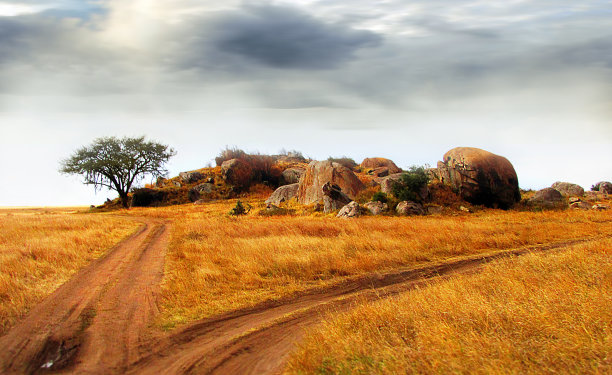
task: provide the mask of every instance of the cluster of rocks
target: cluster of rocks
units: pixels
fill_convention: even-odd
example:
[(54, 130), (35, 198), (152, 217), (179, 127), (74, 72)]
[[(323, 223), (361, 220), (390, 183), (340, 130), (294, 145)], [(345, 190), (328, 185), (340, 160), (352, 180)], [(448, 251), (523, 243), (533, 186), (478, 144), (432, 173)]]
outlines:
[[(378, 202), (368, 202), (362, 206), (358, 203), (354, 201), (351, 201), (340, 209), (337, 215), (340, 218), (351, 218), (360, 216), (366, 212), (366, 211), (373, 215), (379, 215), (388, 211), (388, 206), (386, 203)], [(425, 210), (421, 204), (410, 201), (403, 201), (398, 203), (395, 210), (396, 213), (401, 216), (410, 216), (423, 215), (425, 214)]]
[[(311, 161), (307, 166), (303, 163), (292, 163), (282, 168), (275, 166), (273, 186), (279, 186), (266, 201), (269, 208), (274, 208), (293, 199), (299, 204), (310, 205), (327, 213), (339, 211), (338, 217), (355, 217), (366, 213), (378, 215), (394, 210), (397, 215), (413, 215), (434, 214), (442, 212), (443, 208), (429, 204), (425, 207), (418, 202), (404, 201), (391, 208), (387, 203), (375, 201), (360, 205), (355, 201), (363, 190), (370, 187), (379, 187), (384, 194), (392, 194), (395, 184), (402, 179), (404, 173), (392, 160), (377, 157), (364, 159), (355, 169), (362, 173), (359, 178), (352, 169), (334, 161)], [(447, 152), (437, 166), (426, 171), (429, 177), (453, 189), (464, 200), (472, 204), (505, 209), (509, 208), (521, 200), (516, 171), (506, 158), (477, 148), (459, 147)], [(189, 185), (188, 199), (196, 204), (208, 201), (218, 192), (219, 186), (235, 187), (237, 192), (261, 179), (261, 165), (254, 159), (233, 158), (222, 162), (220, 166), (220, 179), (215, 186), (215, 179), (198, 171), (181, 172), (177, 179), (168, 180), (160, 177), (156, 183), (157, 187)], [(568, 206), (575, 209), (607, 209), (598, 200), (612, 193), (612, 183), (606, 181), (598, 182), (587, 192), (580, 186), (572, 183), (558, 181), (550, 187), (537, 191), (527, 204), (547, 208), (560, 208)], [(134, 197), (137, 204), (154, 204), (165, 197), (163, 193), (141, 189)], [(415, 200), (428, 203), (433, 195), (424, 185)], [(471, 209), (462, 206), (462, 211), (471, 212)]]
[[(512, 165), (506, 158), (475, 148), (460, 147), (451, 150), (444, 155), (444, 160), (438, 163), (438, 169), (427, 172), (458, 191), (463, 199), (474, 204), (481, 204), (492, 207), (508, 208), (520, 200), (520, 195), (516, 173)], [(366, 186), (351, 169), (331, 161), (312, 161), (304, 172), (289, 172), (296, 175), (295, 179), (286, 178), (293, 184), (282, 186), (275, 191), (266, 202), (270, 205), (276, 205), (294, 198), (301, 204), (306, 205), (314, 204), (321, 205), (324, 213), (342, 209), (349, 204), (353, 205), (342, 210), (342, 217), (352, 217), (365, 210), (377, 215), (388, 210), (384, 203), (378, 202), (371, 202), (357, 210), (353, 202), (356, 197)], [(402, 172), (393, 161), (383, 158), (367, 158), (358, 166), (362, 171), (373, 177), (369, 186), (378, 185), (383, 193), (390, 194), (395, 183), (401, 179)], [(418, 203), (405, 201), (397, 205), (396, 210), (400, 215), (419, 215), (425, 213), (425, 209)], [(426, 185), (418, 193), (422, 201), (426, 201), (430, 194)], [(434, 209), (435, 213), (442, 209)]]
[(547, 208), (563, 208), (568, 207), (579, 210), (605, 210), (609, 207), (600, 203), (591, 204), (599, 200), (605, 198), (608, 194), (612, 193), (612, 183), (606, 182), (600, 182), (593, 186), (593, 191), (586, 191), (580, 186), (576, 184), (567, 182), (561, 182), (559, 181), (552, 184), (552, 186), (539, 190), (530, 198), (526, 201), (529, 205)]

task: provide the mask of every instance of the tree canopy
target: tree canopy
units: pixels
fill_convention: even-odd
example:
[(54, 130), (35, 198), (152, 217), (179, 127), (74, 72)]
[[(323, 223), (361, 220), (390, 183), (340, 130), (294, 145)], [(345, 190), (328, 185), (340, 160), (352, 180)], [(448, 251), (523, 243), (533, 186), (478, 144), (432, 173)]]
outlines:
[(89, 145), (78, 149), (68, 158), (61, 161), (60, 172), (67, 174), (78, 174), (84, 177), (84, 184), (94, 185), (94, 189), (99, 190), (104, 187), (118, 192), (123, 206), (128, 208), (128, 193), (134, 184), (142, 180), (146, 174), (155, 177), (167, 175), (165, 165), (169, 159), (177, 153), (167, 145), (145, 140), (143, 136), (134, 138), (126, 137), (121, 138), (113, 137), (104, 137), (96, 139)]

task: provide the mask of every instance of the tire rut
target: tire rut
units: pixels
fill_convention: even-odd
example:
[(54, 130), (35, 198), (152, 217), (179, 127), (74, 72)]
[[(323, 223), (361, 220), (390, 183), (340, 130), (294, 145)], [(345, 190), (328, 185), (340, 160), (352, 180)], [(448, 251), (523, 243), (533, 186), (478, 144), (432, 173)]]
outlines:
[(440, 280), (459, 273), (477, 272), (484, 264), (499, 259), (522, 255), (528, 253), (555, 250), (597, 239), (589, 238), (513, 250), (412, 269), (362, 277), (310, 294), (305, 294), (288, 301), (265, 303), (253, 308), (233, 312), (193, 324), (154, 343), (149, 354), (133, 366), (128, 373), (133, 374), (147, 373), (172, 374), (271, 374), (280, 372), (290, 352), (303, 335), (304, 329), (321, 322), (326, 313), (346, 311), (359, 302), (380, 299), (426, 285), (434, 280)]
[(103, 256), (93, 261), (32, 309), (24, 319), (0, 338), (0, 374), (29, 374), (63, 370), (74, 372), (87, 372), (95, 367), (95, 373), (105, 373), (107, 368), (112, 371), (127, 362), (126, 356), (108, 357), (108, 348), (121, 348), (122, 352), (129, 352), (140, 343), (126, 342), (125, 335), (141, 335), (150, 316), (150, 308), (137, 308), (137, 319), (127, 319), (124, 314), (130, 306), (139, 306), (143, 298), (140, 288), (147, 287), (156, 296), (162, 274), (167, 238), (167, 223), (157, 220), (134, 218), (144, 224), (135, 233), (112, 248)]

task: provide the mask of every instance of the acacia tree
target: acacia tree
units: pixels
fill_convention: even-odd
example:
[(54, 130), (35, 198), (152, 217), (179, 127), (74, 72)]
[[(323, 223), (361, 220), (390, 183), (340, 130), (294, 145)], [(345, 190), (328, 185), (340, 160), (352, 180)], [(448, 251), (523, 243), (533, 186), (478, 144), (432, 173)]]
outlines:
[(175, 150), (166, 145), (151, 141), (146, 141), (144, 136), (135, 138), (123, 137), (125, 138), (105, 137), (95, 139), (92, 144), (78, 149), (68, 158), (60, 162), (60, 173), (84, 175), (84, 184), (94, 185), (94, 189), (97, 191), (104, 187), (118, 192), (123, 207), (128, 208), (128, 193), (134, 184), (143, 179), (146, 174), (155, 177), (167, 175), (167, 171), (164, 166), (172, 156), (176, 154)]

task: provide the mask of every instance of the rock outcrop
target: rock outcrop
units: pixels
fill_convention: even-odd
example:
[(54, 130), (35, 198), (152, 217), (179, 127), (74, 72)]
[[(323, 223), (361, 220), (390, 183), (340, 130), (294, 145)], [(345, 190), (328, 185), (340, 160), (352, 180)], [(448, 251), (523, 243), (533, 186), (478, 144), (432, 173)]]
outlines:
[(444, 160), (438, 163), (438, 174), (441, 182), (455, 188), (463, 198), (470, 203), (505, 209), (512, 207), (516, 202), (520, 201), (520, 194), (516, 172), (510, 162), (504, 157), (477, 148), (463, 147), (458, 147), (447, 152), (444, 156)]
[(195, 202), (201, 199), (203, 195), (212, 193), (213, 189), (214, 189), (214, 185), (210, 183), (202, 183), (190, 189), (188, 193), (188, 197), (191, 202)]
[(281, 183), (284, 185), (299, 183), (300, 179), (305, 172), (305, 170), (301, 168), (287, 168), (282, 172), (281, 179)]
[(607, 194), (612, 194), (612, 183), (607, 181), (601, 181), (594, 185), (592, 189), (594, 191), (596, 191)]
[(561, 193), (557, 190), (553, 188), (545, 188), (536, 192), (535, 195), (526, 202), (531, 205), (540, 206), (546, 208), (555, 208), (562, 207), (566, 205), (566, 203)]
[(368, 210), (372, 215), (379, 215), (388, 210), (388, 206), (387, 203), (385, 203), (377, 201), (373, 201), (365, 204), (364, 203), (364, 208)]
[(409, 201), (401, 201), (396, 207), (396, 211), (399, 215), (406, 216), (423, 215), (424, 211), (423, 206), (417, 203)]
[(328, 182), (323, 185), (321, 189), (323, 196), (323, 211), (327, 213), (340, 209), (352, 201), (350, 197), (344, 193), (338, 185)]
[(199, 172), (181, 172), (180, 171), (179, 176), (184, 183), (188, 184), (196, 182), (204, 178), (204, 176)]
[[(365, 188), (364, 184), (358, 178), (350, 169), (343, 166), (341, 164), (329, 161), (312, 161), (309, 165), (301, 179), (300, 179), (297, 199), (300, 204), (310, 204), (323, 202), (325, 195), (323, 191), (323, 186), (327, 183), (338, 186), (342, 192), (351, 198), (355, 198), (358, 193)], [(343, 205), (351, 202), (345, 202)]]
[(579, 185), (567, 182), (555, 182), (551, 187), (557, 190), (564, 196), (580, 196), (580, 197), (584, 195), (584, 189), (580, 186)]
[(377, 157), (373, 158), (368, 158), (364, 159), (360, 165), (361, 168), (368, 173), (371, 171), (381, 170), (382, 168), (386, 168), (388, 174), (393, 174), (401, 172), (401, 170), (392, 160), (384, 158)]
[(354, 201), (353, 201), (341, 208), (341, 209), (337, 215), (338, 218), (352, 218), (361, 216), (361, 213), (362, 209), (358, 203)]
[(265, 202), (266, 204), (277, 205), (283, 202), (288, 201), (296, 196), (299, 187), (299, 183), (297, 183), (281, 186), (274, 191), (271, 195)]
[(229, 159), (231, 160), (224, 161), (221, 166), (222, 174), (223, 179), (228, 183), (235, 186), (235, 187), (242, 188), (248, 187), (254, 175), (253, 170), (250, 164), (242, 159)]

